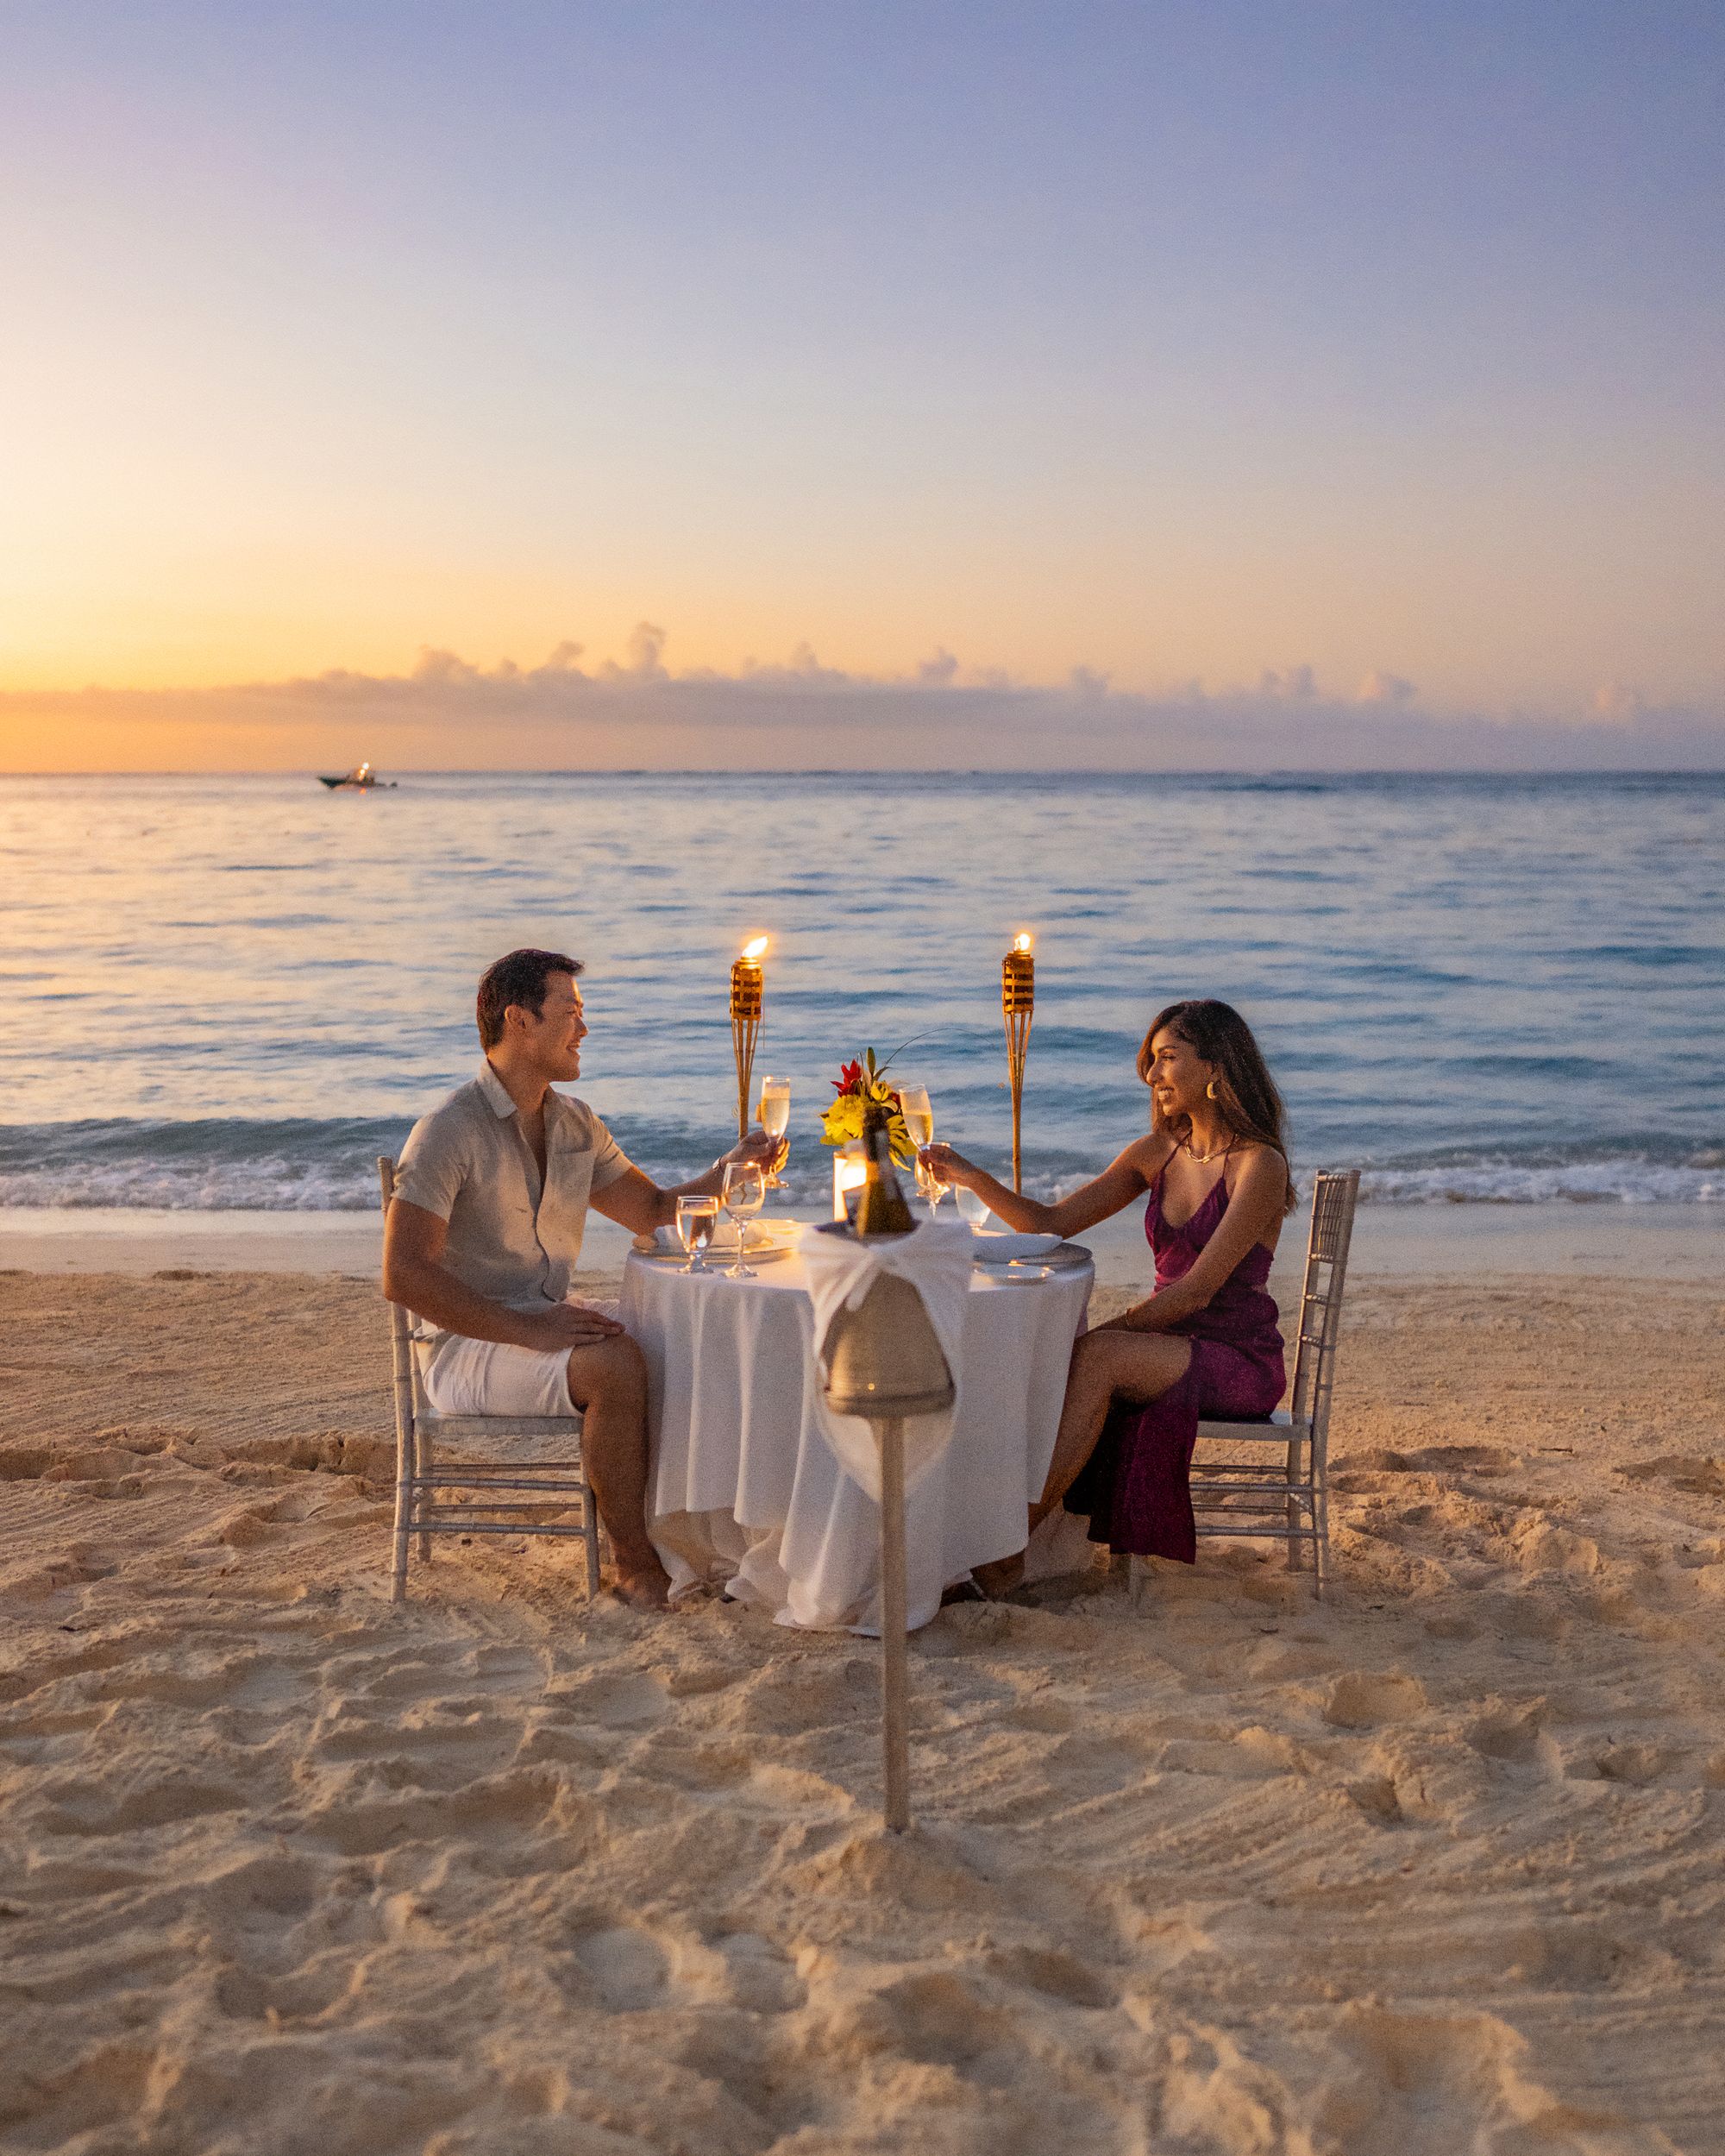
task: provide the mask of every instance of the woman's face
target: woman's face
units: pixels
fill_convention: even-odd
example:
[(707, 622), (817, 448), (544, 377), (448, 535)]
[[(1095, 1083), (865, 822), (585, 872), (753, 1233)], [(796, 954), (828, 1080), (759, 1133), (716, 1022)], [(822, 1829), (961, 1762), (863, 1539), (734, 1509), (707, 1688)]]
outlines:
[(1149, 1080), (1158, 1123), (1165, 1124), (1191, 1114), (1205, 1102), (1207, 1088), (1214, 1073), (1214, 1065), (1202, 1059), (1192, 1046), (1170, 1026), (1162, 1029), (1152, 1039)]

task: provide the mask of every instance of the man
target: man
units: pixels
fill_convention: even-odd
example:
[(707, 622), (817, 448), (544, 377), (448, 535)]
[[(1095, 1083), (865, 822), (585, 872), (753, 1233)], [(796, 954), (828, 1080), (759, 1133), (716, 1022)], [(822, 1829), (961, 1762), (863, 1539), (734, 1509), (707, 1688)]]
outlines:
[(485, 1059), (478, 1075), (415, 1125), (402, 1152), (385, 1232), (383, 1293), (419, 1315), (423, 1394), (443, 1414), (584, 1414), (583, 1458), (616, 1558), (615, 1591), (637, 1607), (663, 1607), (668, 1581), (645, 1531), (648, 1455), (646, 1370), (640, 1349), (614, 1319), (565, 1298), (580, 1254), (588, 1204), (638, 1234), (674, 1221), (678, 1196), (718, 1194), (728, 1161), (772, 1162), (780, 1147), (757, 1129), (697, 1180), (663, 1190), (629, 1161), (591, 1108), (550, 1088), (579, 1077), (585, 1024), (577, 960), (555, 952), (522, 948), (489, 966), (478, 986), (477, 1023)]

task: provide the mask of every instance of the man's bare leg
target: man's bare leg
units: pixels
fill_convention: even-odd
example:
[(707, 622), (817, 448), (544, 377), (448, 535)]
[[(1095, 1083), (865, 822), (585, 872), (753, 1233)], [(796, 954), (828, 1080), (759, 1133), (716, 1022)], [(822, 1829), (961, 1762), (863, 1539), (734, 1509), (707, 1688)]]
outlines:
[[(1171, 1388), (1184, 1374), (1191, 1358), (1190, 1342), (1180, 1336), (1101, 1329), (1082, 1336), (1075, 1345), (1059, 1429), (1043, 1493), (1028, 1512), (1026, 1538), (1057, 1506), (1100, 1441), (1112, 1402), (1117, 1398), (1144, 1405)], [(975, 1568), (975, 1577), (986, 1593), (994, 1597), (1010, 1592), (1023, 1581), (1025, 1557), (1023, 1552)]]
[(648, 1473), (647, 1372), (638, 1345), (625, 1335), (619, 1335), (570, 1352), (567, 1378), (572, 1403), (584, 1416), (582, 1457), (614, 1555), (617, 1593), (636, 1607), (661, 1608), (666, 1605), (669, 1582), (646, 1531), (644, 1513)]

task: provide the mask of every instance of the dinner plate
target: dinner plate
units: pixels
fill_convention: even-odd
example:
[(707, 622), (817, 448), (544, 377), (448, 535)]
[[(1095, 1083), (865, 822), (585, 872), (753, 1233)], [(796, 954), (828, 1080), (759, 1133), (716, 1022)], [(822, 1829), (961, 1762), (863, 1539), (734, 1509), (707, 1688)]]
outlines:
[[(751, 1243), (745, 1261), (751, 1271), (762, 1265), (780, 1261), (795, 1254), (788, 1246), (756, 1246)], [(735, 1245), (708, 1248), (703, 1271), (711, 1275), (728, 1273), (735, 1258)], [(643, 1262), (676, 1271), (687, 1271), (687, 1260), (680, 1248), (677, 1252), (658, 1251), (636, 1253)]]
[(1017, 1259), (987, 1257), (973, 1252), (973, 1266), (993, 1275), (1004, 1275), (1010, 1272), (1042, 1273), (1076, 1270), (1093, 1261), (1089, 1248), (1078, 1243), (1054, 1241), (1044, 1256)]
[(988, 1233), (973, 1230), (973, 1256), (984, 1262), (994, 1263), (1026, 1260), (1041, 1260), (1060, 1248), (1061, 1238), (1053, 1235), (1031, 1234), (1006, 1231)]

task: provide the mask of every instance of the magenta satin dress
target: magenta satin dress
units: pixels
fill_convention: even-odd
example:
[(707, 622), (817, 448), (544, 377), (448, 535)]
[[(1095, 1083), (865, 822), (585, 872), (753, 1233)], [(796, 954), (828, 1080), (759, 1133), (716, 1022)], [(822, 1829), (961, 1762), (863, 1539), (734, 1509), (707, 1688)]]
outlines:
[[(1195, 1558), (1195, 1523), (1190, 1499), (1189, 1467), (1201, 1417), (1257, 1422), (1267, 1419), (1286, 1390), (1285, 1361), (1276, 1305), (1265, 1286), (1273, 1255), (1257, 1242), (1205, 1306), (1172, 1330), (1194, 1342), (1190, 1363), (1182, 1380), (1147, 1406), (1115, 1404), (1094, 1453), (1065, 1496), (1065, 1509), (1089, 1518), (1088, 1537), (1118, 1552), (1159, 1556), (1192, 1563)], [(1216, 1230), (1230, 1202), (1225, 1179), (1219, 1180), (1188, 1221), (1174, 1228), (1162, 1216), (1160, 1174), (1151, 1190), (1145, 1214), (1145, 1234), (1154, 1254), (1158, 1292), (1183, 1278)]]

